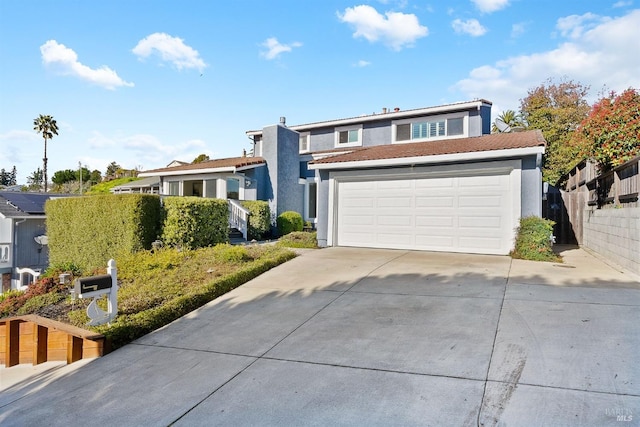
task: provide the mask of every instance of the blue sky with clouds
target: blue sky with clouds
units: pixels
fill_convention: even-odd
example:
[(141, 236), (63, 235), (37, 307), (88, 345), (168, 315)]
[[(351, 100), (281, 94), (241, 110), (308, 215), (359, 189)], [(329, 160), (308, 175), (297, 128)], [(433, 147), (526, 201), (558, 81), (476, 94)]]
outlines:
[(315, 0), (298, 1), (112, 0), (96, 1), (0, 0), (0, 167), (9, 170), (16, 165), (20, 183), (42, 164), (43, 138), (33, 131), (33, 119), (40, 114), (54, 115), (61, 132), (48, 144), (49, 177), (57, 170), (77, 168), (78, 163), (103, 172), (112, 160), (127, 168), (151, 169), (164, 166), (174, 159), (190, 161), (202, 152), (212, 157), (235, 157), (251, 147), (244, 131), (276, 123), (281, 115), (292, 125), (380, 112), (383, 107), (409, 109), (480, 98), (492, 100), (494, 116), (507, 108), (517, 110), (522, 97), (549, 78), (571, 79), (591, 86), (591, 101), (604, 91), (640, 87), (640, 7), (637, 0), (454, 0), (450, 1), (384, 0), (359, 1)]

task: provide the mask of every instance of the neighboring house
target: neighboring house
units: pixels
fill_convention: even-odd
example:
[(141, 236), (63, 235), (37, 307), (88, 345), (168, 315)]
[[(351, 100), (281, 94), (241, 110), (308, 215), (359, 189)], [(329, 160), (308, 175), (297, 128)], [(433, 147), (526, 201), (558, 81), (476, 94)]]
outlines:
[(507, 254), (511, 249), (520, 216), (541, 215), (542, 201), (541, 163), (545, 142), (540, 131), (533, 131), (490, 135), (492, 104), (484, 99), (439, 106), (408, 110), (383, 111), (382, 113), (287, 127), (283, 117), (279, 124), (246, 133), (254, 142), (253, 157), (213, 160), (196, 164), (143, 172), (139, 176), (160, 176), (161, 194), (190, 195), (245, 200), (268, 200), (275, 216), (290, 210), (300, 212), (306, 220), (315, 223), (320, 246), (349, 246), (501, 254)]
[(150, 194), (158, 194), (161, 192), (159, 191), (160, 179), (157, 177), (148, 177), (139, 179), (117, 186), (113, 187), (110, 191), (115, 194), (137, 193)]
[(19, 289), (24, 283), (20, 283), (20, 277), (16, 270), (20, 268), (30, 268), (37, 271), (44, 271), (48, 266), (48, 248), (46, 244), (46, 236), (44, 204), (48, 199), (61, 196), (59, 195), (44, 193), (0, 192), (0, 273), (2, 277), (2, 292), (12, 289)]

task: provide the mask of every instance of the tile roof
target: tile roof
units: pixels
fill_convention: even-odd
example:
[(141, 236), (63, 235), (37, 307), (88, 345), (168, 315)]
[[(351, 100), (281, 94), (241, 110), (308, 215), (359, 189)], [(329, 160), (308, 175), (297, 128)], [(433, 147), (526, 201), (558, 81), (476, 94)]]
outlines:
[(344, 154), (321, 159), (310, 162), (312, 164), (350, 162), (404, 158), (489, 151), (545, 146), (545, 141), (540, 129), (531, 131), (493, 134), (475, 137), (422, 142), (416, 143), (405, 143), (367, 147)]
[(215, 159), (193, 164), (187, 164), (178, 166), (168, 167), (144, 171), (139, 175), (145, 176), (151, 173), (166, 172), (187, 171), (226, 168), (238, 168), (266, 163), (262, 157), (236, 157), (232, 158)]

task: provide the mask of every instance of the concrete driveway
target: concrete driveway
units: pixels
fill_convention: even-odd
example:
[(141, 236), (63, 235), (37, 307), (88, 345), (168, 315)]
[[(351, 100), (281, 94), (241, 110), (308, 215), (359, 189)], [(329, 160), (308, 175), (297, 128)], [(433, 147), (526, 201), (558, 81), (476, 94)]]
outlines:
[(615, 270), (579, 248), (563, 252), (565, 264), (537, 263), (492, 256), (345, 248), (332, 248), (307, 252), (164, 328), (102, 358), (50, 370), (4, 389), (0, 395), (0, 425), (59, 425), (438, 425), (472, 426), (479, 425), (640, 425), (640, 284), (637, 277)]

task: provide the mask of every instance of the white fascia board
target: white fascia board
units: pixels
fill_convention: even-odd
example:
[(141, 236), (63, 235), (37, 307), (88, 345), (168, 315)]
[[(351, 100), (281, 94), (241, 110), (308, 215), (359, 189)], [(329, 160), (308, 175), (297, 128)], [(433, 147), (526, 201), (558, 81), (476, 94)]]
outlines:
[(261, 163), (259, 164), (255, 164), (244, 166), (237, 168), (233, 169), (237, 172), (238, 172), (255, 168), (263, 166), (267, 166), (266, 165), (265, 163)]
[(308, 165), (309, 169), (315, 170), (328, 169), (343, 169), (366, 168), (397, 166), (420, 164), (428, 164), (449, 162), (480, 161), (512, 157), (518, 157), (544, 153), (544, 147), (530, 147), (524, 148), (474, 152), (437, 155), (373, 160), (312, 164)]
[[(419, 116), (436, 114), (463, 110), (478, 109), (484, 105), (489, 106), (485, 101), (479, 100), (473, 101), (456, 103), (440, 106), (415, 109), (403, 110), (396, 112), (378, 113), (370, 115), (312, 123), (299, 125), (289, 126), (288, 128), (295, 131), (306, 131), (312, 129), (354, 124), (358, 124), (388, 119), (389, 120), (394, 120)], [(263, 130), (255, 130), (245, 132), (249, 136), (262, 135)]]
[(203, 169), (181, 170), (173, 171), (151, 172), (143, 172), (138, 174), (138, 176), (143, 177), (162, 176), (160, 177), (166, 176), (189, 175), (219, 173), (229, 172), (234, 173), (236, 170), (236, 168), (232, 166), (230, 167), (213, 168)]

